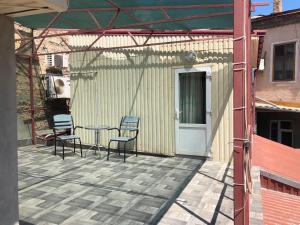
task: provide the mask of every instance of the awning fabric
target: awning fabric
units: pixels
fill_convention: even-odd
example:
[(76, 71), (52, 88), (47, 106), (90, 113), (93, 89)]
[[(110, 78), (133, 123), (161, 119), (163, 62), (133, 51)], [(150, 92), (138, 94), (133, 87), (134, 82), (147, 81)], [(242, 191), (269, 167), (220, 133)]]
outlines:
[[(69, 0), (69, 6), (67, 11), (62, 13), (60, 17), (52, 24), (51, 28), (66, 29), (98, 29), (100, 24), (101, 28), (124, 29), (128, 28), (135, 29), (170, 30), (214, 29), (233, 29), (233, 0), (190, 0), (186, 1), (178, 0), (109, 0)], [(56, 12), (36, 15), (19, 17), (15, 18), (17, 22), (25, 26), (33, 29), (46, 28), (48, 25), (57, 14)], [(170, 21), (188, 17), (191, 19), (182, 21)], [(139, 26), (139, 23), (146, 23), (155, 22), (152, 24)], [(117, 10), (116, 5), (120, 10), (116, 17)], [(165, 7), (164, 11), (159, 7)], [(199, 7), (188, 7), (194, 5)], [(206, 6), (201, 9), (201, 5)], [(203, 15), (203, 19), (198, 17)], [(112, 20), (115, 21), (111, 24)], [(158, 22), (164, 20), (164, 22)], [(213, 15), (210, 17), (206, 16)]]

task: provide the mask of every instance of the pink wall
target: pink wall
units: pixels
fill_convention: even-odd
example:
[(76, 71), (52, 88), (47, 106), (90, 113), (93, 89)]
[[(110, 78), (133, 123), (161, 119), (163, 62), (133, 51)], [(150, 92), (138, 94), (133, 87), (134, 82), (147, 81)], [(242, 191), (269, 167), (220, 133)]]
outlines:
[[(272, 101), (295, 102), (300, 103), (300, 49), (299, 45), (300, 39), (300, 22), (299, 24), (295, 24), (278, 27), (276, 28), (268, 29), (265, 38), (262, 56), (265, 60), (265, 70), (257, 73), (257, 89), (256, 96)], [(271, 73), (272, 65), (272, 53), (271, 51), (273, 43), (294, 41), (292, 40), (297, 40), (298, 42), (296, 49), (296, 70), (295, 81), (291, 82), (272, 82), (272, 77)]]

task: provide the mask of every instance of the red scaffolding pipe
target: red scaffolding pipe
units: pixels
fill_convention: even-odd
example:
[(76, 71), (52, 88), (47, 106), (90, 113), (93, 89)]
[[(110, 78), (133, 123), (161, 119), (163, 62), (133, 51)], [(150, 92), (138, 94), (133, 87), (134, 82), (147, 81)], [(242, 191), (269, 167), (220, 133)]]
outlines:
[[(50, 29), (49, 32), (62, 32), (64, 33), (54, 33), (48, 35), (44, 35), (41, 37), (26, 38), (16, 39), (16, 41), (28, 40), (35, 39), (46, 38), (66, 36), (77, 35), (87, 35), (102, 34), (105, 30), (105, 36), (116, 35), (128, 35), (128, 31), (129, 32), (133, 35), (138, 36), (152, 35), (153, 36), (182, 36), (189, 35), (193, 36), (210, 35), (219, 36), (219, 35), (223, 36), (227, 35), (229, 36), (233, 35), (233, 30), (207, 30), (203, 29), (199, 30), (150, 30), (128, 29), (117, 29), (113, 30), (97, 29), (91, 31), (83, 30), (68, 30), (67, 32), (63, 32), (67, 30), (55, 29)], [(258, 36), (262, 36), (265, 34), (265, 30), (254, 30), (252, 34)]]
[[(111, 50), (124, 49), (142, 47), (156, 46), (161, 45), (181, 43), (194, 42), (206, 41), (211, 40), (216, 40), (228, 37), (232, 35), (233, 33), (232, 31), (224, 32), (219, 32), (219, 35), (214, 35), (213, 37), (199, 38), (195, 39), (191, 37), (190, 33), (184, 32), (174, 32), (180, 34), (182, 34), (181, 35), (190, 37), (190, 39), (186, 40), (173, 41), (165, 42), (159, 42), (147, 44), (147, 43), (154, 35), (154, 34), (142, 31), (143, 32), (136, 32), (138, 31), (132, 32), (136, 34), (134, 35), (132, 34), (130, 29), (129, 31), (121, 30), (123, 31), (114, 32), (110, 32), (108, 31), (97, 34), (99, 35), (87, 48), (77, 49), (71, 49), (71, 47), (67, 45), (70, 50), (66, 51), (61, 51), (42, 53), (36, 53), (34, 54), (39, 56), (42, 55), (56, 54), (54, 53), (61, 54), (66, 54), (78, 52), (99, 51), (107, 51)], [(108, 35), (128, 35), (133, 39), (134, 45), (119, 46), (113, 47), (107, 47), (103, 48), (99, 47), (95, 48), (92, 48), (99, 39)], [(143, 34), (147, 34), (146, 36), (148, 36), (145, 42), (139, 45), (134, 37), (135, 36), (141, 35), (145, 36)], [(259, 31), (253, 31), (253, 35), (259, 36), (264, 34), (264, 31), (257, 30)], [(195, 36), (199, 36), (197, 32), (190, 32)], [(159, 35), (164, 35), (160, 33), (159, 33)], [(203, 35), (203, 32), (200, 33)], [(175, 35), (177, 34), (172, 34)], [(223, 34), (225, 35), (220, 35)]]
[(247, 160), (246, 156), (247, 146), (251, 141), (251, 124), (252, 124), (250, 111), (251, 101), (249, 97), (251, 86), (251, 75), (250, 52), (251, 35), (250, 4), (249, 0), (234, 0), (234, 52), (233, 63), (234, 67), (233, 71), (234, 95), (233, 99), (234, 109), (233, 115), (234, 117), (234, 138), (233, 142), (234, 170), (234, 225), (249, 225), (249, 195), (247, 182), (249, 180), (244, 176), (244, 172), (247, 171)]
[(122, 49), (135, 48), (145, 47), (162, 45), (171, 44), (181, 43), (206, 41), (211, 40), (215, 40), (225, 38), (225, 37), (220, 36), (218, 37), (212, 37), (197, 39), (191, 39), (175, 41), (164, 42), (154, 43), (148, 43), (150, 44), (145, 43), (138, 45), (135, 44), (133, 45), (120, 46), (112, 47), (100, 48), (102, 47), (92, 48), (92, 47), (99, 39), (99, 37), (89, 46), (86, 48), (73, 50), (71, 51), (61, 51), (51, 52), (36, 54), (36, 56), (46, 55), (53, 54), (68, 54), (78, 52), (100, 51), (106, 51)]

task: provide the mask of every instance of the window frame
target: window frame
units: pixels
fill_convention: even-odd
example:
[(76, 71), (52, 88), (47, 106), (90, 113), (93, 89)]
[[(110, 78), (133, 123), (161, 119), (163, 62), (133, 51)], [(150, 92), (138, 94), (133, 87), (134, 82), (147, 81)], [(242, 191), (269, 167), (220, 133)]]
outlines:
[[(271, 44), (270, 65), (270, 82), (273, 83), (296, 83), (298, 78), (297, 79), (298, 67), (298, 59), (299, 53), (298, 55), (299, 44), (299, 40), (297, 39), (291, 39), (293, 40), (289, 40), (280, 42), (275, 42)], [(295, 43), (295, 64), (294, 62), (295, 69), (294, 80), (274, 80), (274, 70), (275, 46), (278, 45), (282, 45), (289, 44), (291, 43)]]
[[(272, 140), (271, 137), (272, 128), (272, 124), (273, 122), (277, 122), (277, 142), (280, 143), (282, 142), (282, 132), (288, 132), (292, 133), (292, 148), (294, 145), (294, 130), (293, 121), (291, 120), (270, 120), (269, 129), (269, 139)], [(281, 126), (281, 122), (290, 122), (291, 124), (291, 129), (282, 129)]]

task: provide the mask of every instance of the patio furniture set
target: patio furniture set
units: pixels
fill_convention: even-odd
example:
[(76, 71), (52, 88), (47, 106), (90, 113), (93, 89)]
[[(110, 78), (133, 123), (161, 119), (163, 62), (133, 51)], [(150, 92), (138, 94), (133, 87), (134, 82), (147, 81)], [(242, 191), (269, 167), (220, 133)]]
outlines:
[[(76, 141), (78, 141), (80, 146), (81, 156), (83, 156), (82, 151), (82, 145), (80, 137), (74, 133), (79, 128), (94, 131), (95, 133), (95, 144), (90, 147), (86, 153), (85, 156), (92, 150), (98, 151), (101, 157), (101, 148), (105, 148), (102, 146), (100, 146), (100, 132), (105, 130), (110, 131), (117, 131), (118, 135), (114, 137), (110, 138), (107, 149), (107, 160), (109, 160), (111, 149), (111, 142), (118, 142), (118, 151), (120, 156), (121, 151), (119, 147), (119, 142), (124, 143), (123, 149), (124, 159), (124, 163), (126, 160), (126, 144), (133, 141), (136, 141), (136, 148), (135, 146), (136, 155), (137, 157), (137, 142), (139, 130), (139, 117), (133, 116), (122, 116), (119, 127), (110, 127), (105, 125), (91, 126), (74, 126), (72, 115), (66, 114), (60, 114), (53, 117), (54, 124), (53, 129), (54, 134), (55, 152), (55, 156), (57, 149), (57, 142), (59, 141), (62, 145), (62, 157), (64, 160), (65, 148), (65, 141), (73, 141), (73, 147), (75, 152)], [(128, 132), (132, 134), (125, 137), (125, 133), (129, 133)], [(66, 132), (62, 136), (61, 133), (62, 130)]]

